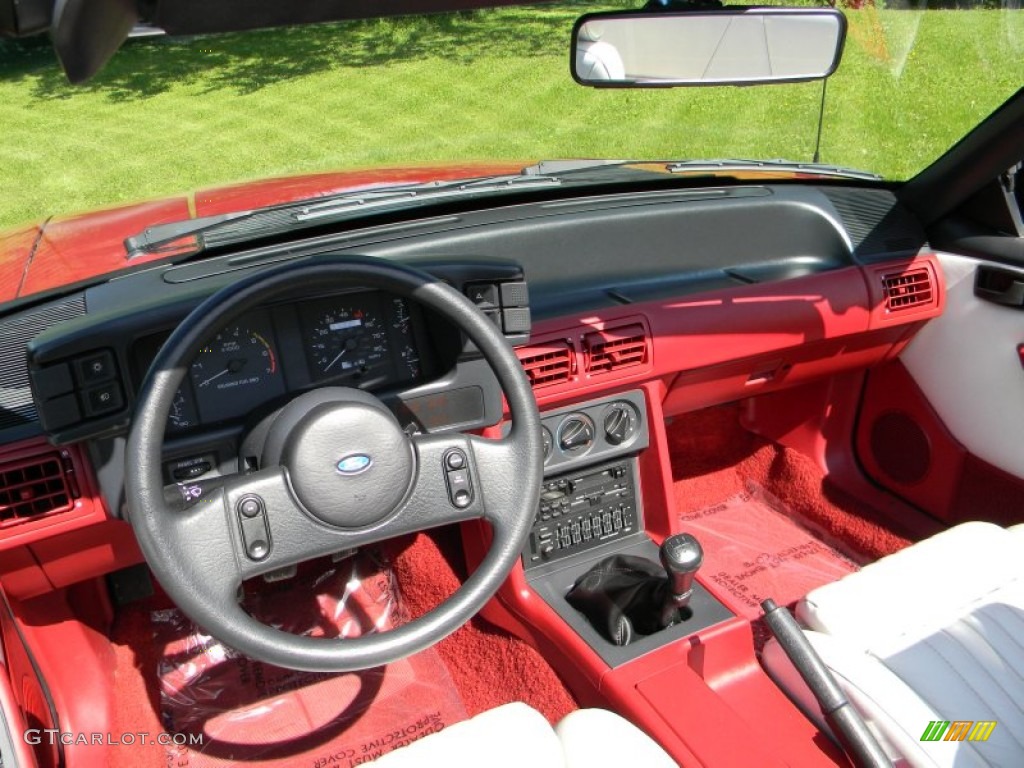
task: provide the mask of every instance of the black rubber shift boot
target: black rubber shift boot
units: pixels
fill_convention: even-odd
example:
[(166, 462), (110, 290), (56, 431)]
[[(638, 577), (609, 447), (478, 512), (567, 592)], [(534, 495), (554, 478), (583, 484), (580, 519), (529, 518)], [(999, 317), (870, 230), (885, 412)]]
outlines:
[(664, 612), (668, 582), (663, 567), (645, 558), (631, 555), (616, 555), (600, 561), (578, 579), (566, 596), (567, 602), (584, 615), (595, 629), (611, 643), (622, 646), (634, 641), (638, 636), (651, 635), (674, 622), (665, 623)]

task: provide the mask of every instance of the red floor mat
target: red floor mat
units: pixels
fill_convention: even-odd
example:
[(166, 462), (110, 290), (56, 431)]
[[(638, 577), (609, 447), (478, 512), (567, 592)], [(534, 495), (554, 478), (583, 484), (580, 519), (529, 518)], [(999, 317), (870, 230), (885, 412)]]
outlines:
[(760, 602), (769, 597), (781, 605), (787, 605), (801, 598), (814, 588), (836, 580), (858, 568), (854, 562), (817, 539), (790, 519), (778, 501), (751, 484), (748, 489), (717, 504), (680, 515), (682, 531), (694, 534), (702, 544), (705, 552), (701, 578), (718, 586), (733, 610), (746, 618), (755, 619), (761, 615)]

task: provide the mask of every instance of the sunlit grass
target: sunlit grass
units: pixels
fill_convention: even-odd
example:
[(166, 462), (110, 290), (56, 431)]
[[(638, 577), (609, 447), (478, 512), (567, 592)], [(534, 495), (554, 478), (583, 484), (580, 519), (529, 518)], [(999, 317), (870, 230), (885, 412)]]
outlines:
[[(46, 41), (0, 42), (0, 226), (136, 199), (156, 197), (231, 181), (317, 170), (487, 159), (525, 161), (563, 157), (676, 158), (721, 156), (812, 158), (820, 84), (743, 88), (608, 91), (582, 88), (568, 74), (568, 36), (574, 18), (593, 5), (572, 3), (430, 17), (358, 22), (184, 40), (159, 39), (130, 42), (98, 77), (82, 89), (66, 85)], [(822, 160), (904, 178), (921, 168), (1024, 83), (1024, 27), (1020, 12), (974, 10), (914, 12), (865, 10), (849, 12), (850, 30), (843, 64), (829, 83)]]

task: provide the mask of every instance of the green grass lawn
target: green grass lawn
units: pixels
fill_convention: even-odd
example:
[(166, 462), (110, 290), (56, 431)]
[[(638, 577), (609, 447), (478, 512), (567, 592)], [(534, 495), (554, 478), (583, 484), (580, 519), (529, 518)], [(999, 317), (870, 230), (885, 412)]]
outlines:
[[(0, 228), (60, 213), (171, 194), (213, 184), (297, 172), (444, 161), (576, 157), (665, 158), (738, 156), (811, 159), (821, 85), (631, 91), (594, 90), (577, 86), (568, 74), (568, 37), (573, 20), (593, 4), (563, 3), (431, 17), (349, 23), (182, 40), (154, 39), (129, 42), (88, 86), (67, 85), (45, 40), (0, 41)], [(821, 159), (904, 178), (921, 168), (1024, 83), (1024, 16), (1018, 11), (931, 11), (919, 13), (866, 10), (849, 12), (850, 30), (843, 64), (830, 82)]]

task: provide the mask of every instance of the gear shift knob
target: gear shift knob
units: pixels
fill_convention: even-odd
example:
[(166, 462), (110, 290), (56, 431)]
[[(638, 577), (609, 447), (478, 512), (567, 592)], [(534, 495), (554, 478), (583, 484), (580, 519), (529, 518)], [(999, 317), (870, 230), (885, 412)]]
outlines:
[(691, 597), (694, 577), (703, 563), (703, 550), (695, 537), (687, 533), (672, 535), (664, 540), (660, 549), (660, 559), (669, 579), (669, 595), (666, 599), (671, 602), (676, 609), (686, 607)]

